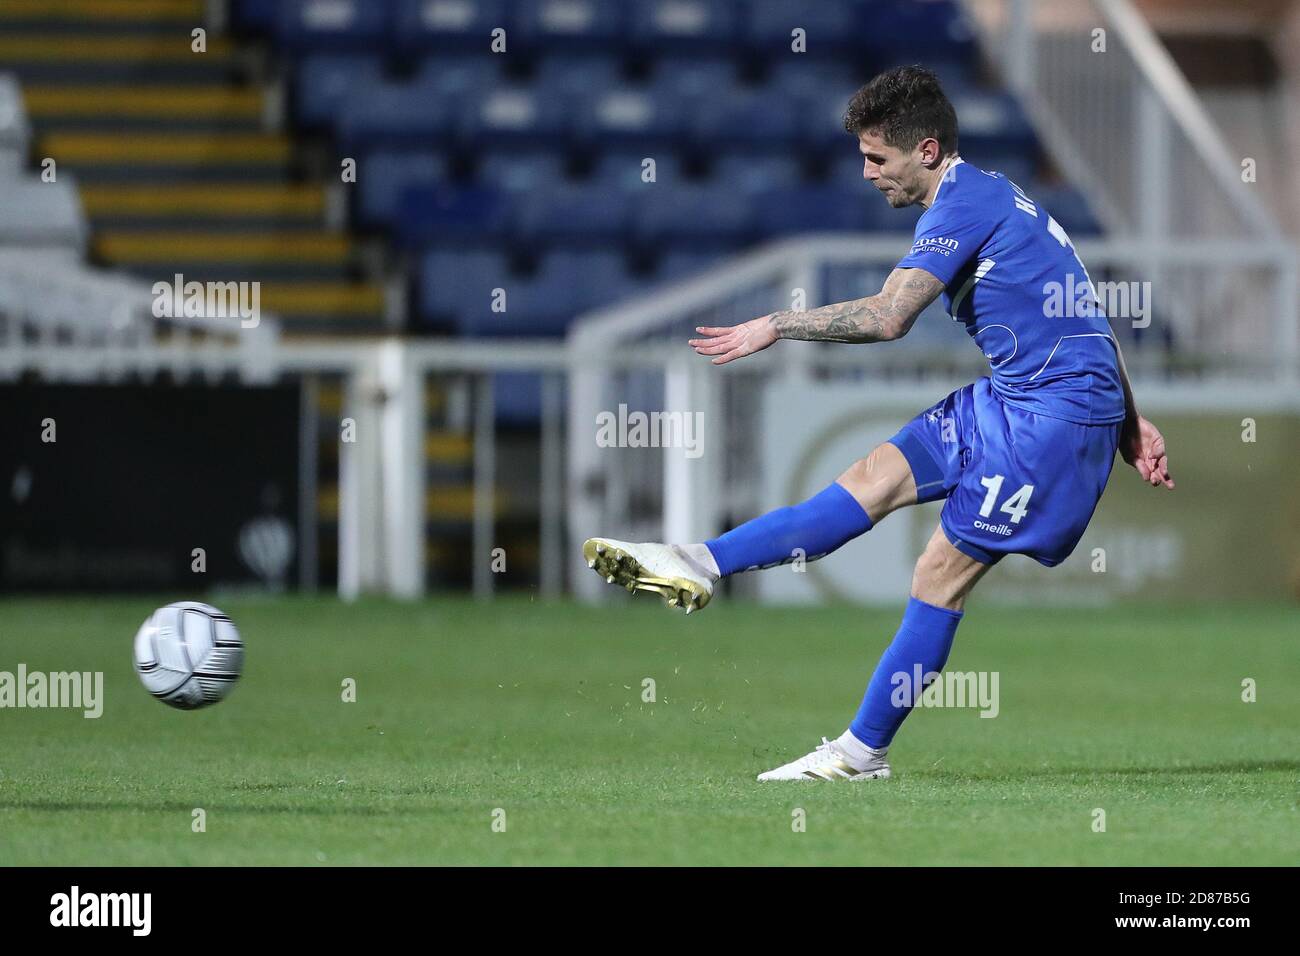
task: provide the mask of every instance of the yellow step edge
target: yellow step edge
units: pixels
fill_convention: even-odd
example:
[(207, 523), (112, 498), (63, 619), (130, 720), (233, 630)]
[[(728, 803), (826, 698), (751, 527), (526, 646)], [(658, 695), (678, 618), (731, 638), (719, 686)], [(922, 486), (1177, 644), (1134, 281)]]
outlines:
[(148, 186), (126, 185), (83, 185), (80, 189), (83, 206), (88, 215), (142, 215), (159, 216), (199, 215), (215, 218), (239, 217), (253, 215), (282, 215), (311, 216), (323, 214), (325, 207), (325, 190), (319, 185), (279, 184), (210, 183), (201, 186), (160, 184)]
[(267, 310), (285, 315), (331, 313), (355, 314), (360, 313), (382, 313), (384, 306), (383, 289), (379, 286), (367, 284), (313, 283), (291, 284), (262, 282), (260, 291), (260, 304)]
[(217, 261), (257, 261), (335, 263), (344, 261), (351, 250), (348, 237), (323, 233), (175, 233), (163, 231), (104, 231), (96, 236), (94, 243), (96, 253), (107, 260), (120, 263), (136, 262)]
[(196, 25), (203, 25), (203, 0), (0, 0), (0, 19), (73, 20), (81, 22), (92, 20), (158, 21), (162, 20), (192, 22)]
[(77, 116), (183, 119), (258, 119), (262, 114), (263, 98), (261, 90), (219, 86), (166, 88), (147, 86), (38, 86), (24, 86), (23, 95), (29, 115), (38, 118)]
[(0, 36), (0, 63), (62, 62), (73, 63), (77, 61), (123, 65), (135, 62), (183, 62), (192, 59), (197, 65), (206, 60), (223, 60), (228, 58), (233, 48), (227, 38), (208, 36), (204, 53), (193, 52), (190, 31), (182, 26), (174, 32), (156, 35), (116, 36), (73, 35), (16, 35)]
[(426, 434), (424, 445), (425, 460), (442, 464), (462, 464), (472, 461), (473, 453), (473, 441), (468, 435), (446, 432)]
[(52, 133), (39, 139), (37, 155), (73, 164), (131, 164), (150, 165), (191, 164), (230, 165), (239, 164), (281, 164), (289, 159), (291, 146), (287, 138), (281, 135), (260, 133), (139, 135), (114, 133)]
[[(472, 485), (457, 485), (437, 488), (426, 493), (425, 520), (452, 520), (471, 521), (474, 513), (474, 489)], [(339, 493), (336, 485), (322, 485), (317, 492), (316, 510), (318, 518), (329, 520), (338, 519)], [(496, 489), (493, 498), (493, 516), (498, 518), (505, 508), (506, 496), (500, 489)]]

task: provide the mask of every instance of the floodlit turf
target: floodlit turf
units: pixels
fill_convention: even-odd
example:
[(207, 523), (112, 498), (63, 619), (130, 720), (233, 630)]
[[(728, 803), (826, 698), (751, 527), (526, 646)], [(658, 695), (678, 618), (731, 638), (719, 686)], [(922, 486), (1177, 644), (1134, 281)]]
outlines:
[[(245, 676), (228, 701), (202, 712), (176, 712), (148, 697), (130, 668), (131, 637), (156, 601), (127, 598), (0, 601), (0, 670), (103, 670), (106, 705), (98, 721), (63, 710), (0, 710), (0, 864), (29, 864), (1288, 864), (1300, 861), (1297, 612), (1293, 606), (1022, 610), (974, 604), (967, 613), (948, 668), (999, 672), (1000, 714), (985, 720), (972, 709), (914, 712), (891, 751), (895, 778), (854, 784), (757, 784), (753, 776), (842, 731), (902, 609), (770, 609), (724, 598), (689, 620), (645, 598), (597, 609), (512, 598), (483, 606), (457, 597), (416, 604), (232, 597), (215, 601), (234, 617), (250, 647)], [(1258, 682), (1258, 702), (1241, 702), (1243, 678)], [(340, 700), (344, 678), (356, 679), (356, 703)], [(191, 832), (193, 809), (206, 811), (206, 833)], [(642, 702), (644, 678), (653, 678), (657, 700)], [(1105, 811), (1105, 833), (1093, 832), (1096, 809)], [(504, 811), (505, 833), (492, 830), (497, 809)], [(800, 809), (807, 831), (793, 831)]]

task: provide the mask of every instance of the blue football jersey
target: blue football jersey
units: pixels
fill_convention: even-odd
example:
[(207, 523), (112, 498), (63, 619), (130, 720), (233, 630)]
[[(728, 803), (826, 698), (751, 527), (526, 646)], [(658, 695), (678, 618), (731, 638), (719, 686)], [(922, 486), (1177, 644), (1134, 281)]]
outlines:
[(945, 283), (942, 300), (951, 318), (960, 322), (990, 362), (992, 389), (1005, 404), (1050, 417), (1083, 424), (1113, 423), (1124, 419), (1125, 407), (1114, 338), (1085, 269), (1064, 229), (1045, 210), (1002, 174), (981, 170), (958, 159), (946, 172), (932, 204), (916, 225), (913, 248), (898, 266), (924, 269)]

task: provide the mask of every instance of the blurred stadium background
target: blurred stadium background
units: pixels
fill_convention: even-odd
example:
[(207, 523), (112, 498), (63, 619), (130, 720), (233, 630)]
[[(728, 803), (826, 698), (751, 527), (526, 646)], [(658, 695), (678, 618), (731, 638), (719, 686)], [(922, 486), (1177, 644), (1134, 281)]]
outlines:
[[(983, 359), (937, 305), (899, 346), (863, 348), (790, 344), (721, 371), (695, 358), (683, 342), (696, 324), (732, 324), (804, 299), (810, 306), (873, 292), (909, 244), (917, 210), (893, 211), (861, 181), (861, 161), (840, 117), (851, 93), (880, 69), (915, 61), (938, 71), (959, 114), (963, 158), (1016, 180), (1068, 230), (1096, 281), (1140, 284), (1144, 314), (1115, 319), (1144, 409), (1169, 436), (1179, 492), (1159, 499), (1119, 473), (1078, 553), (1051, 576), (1024, 561), (989, 579), (987, 593), (1011, 601), (1109, 602), (1127, 597), (1284, 598), (1299, 581), (1297, 274), (1300, 3), (1150, 0), (643, 0), (0, 0), (0, 591), (217, 592), (230, 589), (415, 595), (523, 591), (611, 600), (574, 559), (587, 535), (697, 541), (763, 509), (804, 497), (914, 413), (985, 370)], [(853, 545), (853, 558), (733, 583), (736, 591), (772, 601), (899, 600), (935, 511), (919, 510)], [(257, 282), (262, 315), (256, 327), (217, 315), (158, 317), (155, 285)], [(699, 450), (600, 446), (597, 417), (620, 409), (700, 417)]]

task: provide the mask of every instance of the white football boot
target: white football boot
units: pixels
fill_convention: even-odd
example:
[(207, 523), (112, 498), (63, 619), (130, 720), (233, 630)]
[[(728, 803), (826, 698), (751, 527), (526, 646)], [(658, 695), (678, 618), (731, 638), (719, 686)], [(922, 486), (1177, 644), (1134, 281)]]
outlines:
[(865, 762), (854, 761), (838, 742), (823, 737), (822, 742), (814, 751), (792, 762), (758, 775), (757, 781), (805, 780), (809, 779), (826, 781), (880, 779), (890, 777), (891, 772), (883, 754), (871, 753)]
[(591, 538), (583, 543), (583, 554), (588, 566), (604, 577), (607, 583), (621, 585), (630, 591), (640, 590), (653, 592), (662, 596), (669, 607), (683, 607), (687, 614), (705, 607), (713, 596), (714, 580), (678, 546), (656, 543), (631, 543), (607, 538)]

